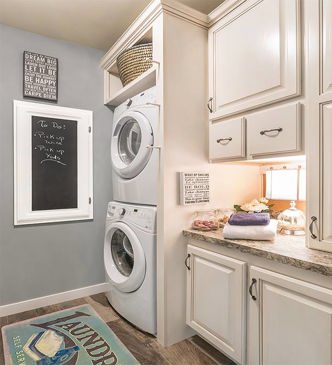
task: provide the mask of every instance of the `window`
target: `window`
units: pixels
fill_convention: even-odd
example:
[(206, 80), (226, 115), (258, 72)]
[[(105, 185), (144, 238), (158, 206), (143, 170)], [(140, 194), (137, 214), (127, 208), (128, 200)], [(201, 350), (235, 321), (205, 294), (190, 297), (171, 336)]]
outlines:
[(302, 166), (272, 166), (266, 170), (266, 198), (274, 200), (306, 200), (306, 169)]

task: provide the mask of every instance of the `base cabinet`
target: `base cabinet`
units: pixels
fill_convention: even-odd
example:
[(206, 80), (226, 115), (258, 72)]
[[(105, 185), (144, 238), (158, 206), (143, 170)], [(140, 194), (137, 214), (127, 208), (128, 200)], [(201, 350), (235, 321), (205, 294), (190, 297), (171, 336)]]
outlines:
[(246, 263), (206, 250), (194, 246), (188, 245), (188, 254), (186, 262), (187, 268), (187, 301), (186, 320), (187, 324), (200, 334), (205, 339), (228, 356), (240, 364), (244, 364), (245, 334), (245, 309)]
[(263, 269), (256, 267), (250, 267), (249, 285), (252, 285), (252, 295), (257, 299), (249, 298), (248, 348), (248, 365), (278, 365), (282, 364), (303, 365), (332, 365), (332, 291), (328, 289)]
[(204, 247), (198, 242), (196, 247), (193, 241), (187, 245), (187, 284), (186, 323), (202, 337), (239, 365), (332, 365), (332, 287), (328, 282), (327, 286), (317, 278), (312, 282), (305, 281), (289, 276), (287, 268), (280, 273), (256, 266), (249, 260), (244, 260), (226, 256), (214, 248)]

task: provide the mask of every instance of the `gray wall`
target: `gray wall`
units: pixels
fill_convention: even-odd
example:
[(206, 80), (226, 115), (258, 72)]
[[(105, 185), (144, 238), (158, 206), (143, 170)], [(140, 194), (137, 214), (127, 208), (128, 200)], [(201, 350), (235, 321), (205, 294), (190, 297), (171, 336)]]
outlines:
[[(99, 62), (103, 54), (100, 50), (84, 47), (5, 26), (0, 24), (0, 155), (1, 159), (0, 180), (0, 306), (8, 304), (104, 282), (103, 259), (103, 242), (105, 218), (107, 202), (111, 200), (111, 184), (109, 150), (111, 127), (113, 113), (103, 105), (103, 77)], [(13, 222), (13, 99), (23, 100), (22, 94), (23, 50), (33, 51), (59, 58), (59, 97), (57, 105), (92, 110), (94, 114), (94, 220), (90, 221), (26, 226), (14, 228)]]

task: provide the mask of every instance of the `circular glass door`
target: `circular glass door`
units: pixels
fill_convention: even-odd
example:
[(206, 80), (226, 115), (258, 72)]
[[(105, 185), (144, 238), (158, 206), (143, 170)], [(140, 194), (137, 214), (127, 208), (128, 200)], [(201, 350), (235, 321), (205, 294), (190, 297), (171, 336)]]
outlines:
[(106, 273), (111, 283), (120, 290), (124, 292), (131, 292), (137, 290), (143, 282), (146, 270), (146, 262), (143, 248), (135, 232), (126, 224), (122, 222), (113, 222), (108, 228), (105, 239), (104, 248), (104, 261)]
[(134, 178), (136, 176), (142, 171), (148, 162), (152, 152), (151, 148), (147, 147), (153, 146), (154, 140), (151, 126), (147, 118), (142, 113), (135, 111), (129, 111), (124, 113), (119, 120), (114, 123), (111, 144), (111, 156), (113, 168), (116, 173), (123, 178), (128, 179)]
[(118, 152), (121, 159), (127, 166), (134, 160), (138, 153), (141, 145), (141, 129), (137, 121), (133, 119), (128, 119), (122, 127), (121, 131), (119, 132), (118, 143)]
[(111, 251), (113, 260), (116, 267), (123, 276), (129, 277), (133, 269), (134, 263), (134, 255), (132, 246), (129, 239), (123, 231), (119, 229), (116, 229), (113, 234), (111, 241)]

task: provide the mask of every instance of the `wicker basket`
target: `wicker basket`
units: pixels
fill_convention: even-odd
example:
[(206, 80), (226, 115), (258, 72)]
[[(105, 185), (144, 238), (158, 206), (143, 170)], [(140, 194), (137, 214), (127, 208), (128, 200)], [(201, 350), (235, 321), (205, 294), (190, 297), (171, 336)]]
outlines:
[(142, 44), (136, 45), (122, 52), (117, 58), (117, 64), (119, 72), (120, 79), (123, 85), (124, 86), (138, 77), (152, 66), (152, 43), (148, 43), (146, 44)]

